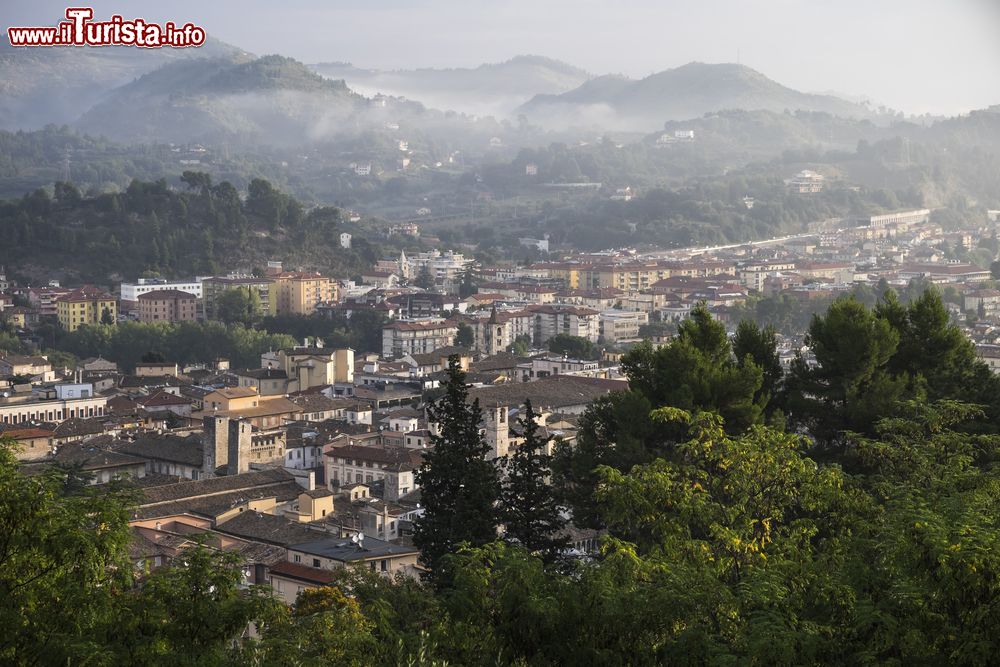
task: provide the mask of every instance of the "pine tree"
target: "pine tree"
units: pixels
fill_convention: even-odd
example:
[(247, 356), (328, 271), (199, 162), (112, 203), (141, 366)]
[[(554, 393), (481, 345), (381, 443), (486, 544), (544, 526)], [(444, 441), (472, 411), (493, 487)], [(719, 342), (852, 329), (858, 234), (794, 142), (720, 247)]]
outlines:
[(433, 289), (435, 285), (435, 279), (426, 263), (420, 270), (414, 282), (414, 286), (427, 290)]
[(481, 430), (482, 414), (478, 400), (469, 403), (464, 371), (460, 368), (457, 355), (449, 359), (444, 396), (428, 408), (430, 420), (437, 425), (437, 435), (431, 435), (431, 445), (416, 476), (420, 489), (424, 513), (415, 526), (414, 543), (421, 551), (421, 562), (432, 570), (432, 576), (440, 583), (445, 577), (439, 576), (443, 557), (456, 551), (460, 544), (467, 543), (472, 546), (481, 546), (497, 539), (499, 484), (497, 471), (493, 463), (485, 458), (490, 449)]
[(506, 538), (541, 556), (547, 562), (555, 561), (568, 546), (566, 535), (559, 535), (567, 525), (548, 480), (551, 473), (552, 456), (546, 451), (550, 438), (540, 436), (536, 416), (529, 399), (525, 404), (524, 416), (518, 420), (525, 441), (504, 461), (505, 477), (501, 494), (501, 517), (504, 523)]

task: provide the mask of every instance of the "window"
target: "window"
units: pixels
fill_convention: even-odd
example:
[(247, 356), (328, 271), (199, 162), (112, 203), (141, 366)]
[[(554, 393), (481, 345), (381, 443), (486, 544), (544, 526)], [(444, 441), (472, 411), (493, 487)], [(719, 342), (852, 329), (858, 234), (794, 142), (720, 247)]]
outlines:
[(297, 563), (301, 563), (301, 556), (297, 554), (295, 554), (294, 557), (294, 562)]
[(314, 558), (312, 562), (312, 566), (316, 568), (320, 568), (320, 561), (318, 558)]

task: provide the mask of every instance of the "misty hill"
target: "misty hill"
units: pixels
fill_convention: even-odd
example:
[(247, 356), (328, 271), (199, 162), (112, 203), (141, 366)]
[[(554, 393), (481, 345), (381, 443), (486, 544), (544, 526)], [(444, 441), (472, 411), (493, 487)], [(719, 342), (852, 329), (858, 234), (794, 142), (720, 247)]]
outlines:
[(166, 64), (200, 58), (238, 57), (247, 55), (238, 48), (210, 38), (203, 47), (176, 49), (147, 49), (128, 47), (75, 48), (71, 47), (47, 48), (13, 48), (4, 40), (0, 45), (0, 129), (36, 129), (50, 123), (65, 124), (74, 122), (82, 113), (101, 100), (108, 92)]
[(846, 117), (865, 117), (872, 115), (865, 107), (833, 96), (803, 93), (781, 85), (749, 67), (733, 64), (690, 63), (686, 65), (654, 74), (638, 81), (616, 76), (607, 76), (587, 81), (576, 89), (557, 95), (537, 95), (517, 111), (526, 115), (531, 122), (557, 128), (568, 124), (626, 130), (652, 130), (662, 126), (665, 121), (698, 118), (706, 113), (729, 109), (782, 111), (787, 110), (819, 111)]
[(474, 68), (421, 69), (386, 71), (358, 68), (346, 63), (322, 63), (311, 66), (315, 71), (326, 77), (345, 80), (350, 88), (367, 95), (380, 93), (413, 99), (431, 107), (484, 115), (507, 116), (519, 105), (539, 94), (560, 94), (576, 88), (592, 77), (587, 72), (564, 62), (540, 56), (521, 55), (500, 63), (484, 64)]
[(127, 142), (221, 143), (283, 145), (298, 145), (324, 136), (337, 128), (363, 105), (364, 99), (350, 91), (343, 82), (325, 79), (295, 60), (279, 56), (266, 56), (254, 59), (245, 57), (189, 60), (170, 63), (112, 92), (80, 118), (77, 127), (84, 132)]

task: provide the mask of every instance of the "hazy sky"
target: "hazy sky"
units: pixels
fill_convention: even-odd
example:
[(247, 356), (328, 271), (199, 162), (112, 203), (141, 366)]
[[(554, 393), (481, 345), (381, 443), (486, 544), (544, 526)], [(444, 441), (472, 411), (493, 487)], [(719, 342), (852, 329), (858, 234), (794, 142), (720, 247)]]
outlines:
[[(734, 62), (737, 58), (783, 84), (805, 91), (838, 91), (871, 99), (911, 113), (956, 113), (1000, 103), (1000, 0), (492, 0), (325, 0), (245, 0), (97, 1), (92, 4), (99, 19), (114, 13), (157, 20), (195, 21), (214, 36), (255, 53), (281, 53), (307, 62), (348, 61), (362, 67), (389, 68), (472, 66), (529, 52), (561, 59), (598, 74), (614, 72), (637, 77), (693, 61)], [(67, 5), (47, 0), (4, 0), (3, 20), (8, 24), (54, 25)]]

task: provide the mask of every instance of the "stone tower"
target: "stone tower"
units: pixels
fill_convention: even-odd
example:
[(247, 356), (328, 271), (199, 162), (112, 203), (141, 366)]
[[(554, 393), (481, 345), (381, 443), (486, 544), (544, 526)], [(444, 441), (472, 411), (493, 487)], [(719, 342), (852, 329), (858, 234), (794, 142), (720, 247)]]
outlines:
[(490, 446), (490, 450), (487, 456), (490, 460), (507, 456), (510, 445), (508, 415), (508, 406), (498, 404), (493, 406), (486, 406), (482, 407), (483, 417), (483, 426), (486, 441)]
[(202, 438), (203, 448), (203, 478), (214, 477), (218, 468), (220, 474), (231, 475), (246, 472), (249, 468), (252, 427), (248, 422), (223, 416), (205, 416), (203, 423), (203, 434)]
[(228, 425), (228, 464), (227, 475), (234, 475), (247, 472), (249, 468), (252, 438), (252, 428), (249, 422), (242, 420), (234, 420), (230, 419)]

